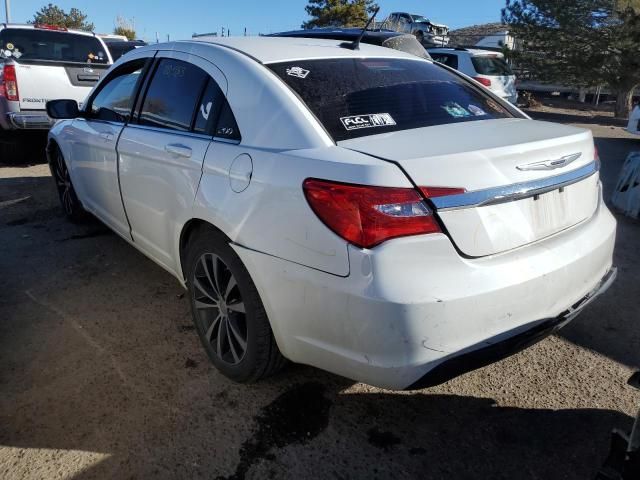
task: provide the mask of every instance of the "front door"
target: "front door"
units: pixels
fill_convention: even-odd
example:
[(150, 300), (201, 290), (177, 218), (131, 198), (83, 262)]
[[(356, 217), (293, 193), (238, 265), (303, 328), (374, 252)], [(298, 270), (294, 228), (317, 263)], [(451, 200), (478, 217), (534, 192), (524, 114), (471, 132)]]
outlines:
[(175, 238), (185, 211), (191, 209), (200, 179), (205, 155), (212, 142), (213, 134), (207, 126), (217, 114), (219, 107), (210, 93), (209, 85), (214, 75), (227, 86), (224, 78), (216, 67), (195, 56), (178, 52), (159, 52), (138, 116), (124, 129), (118, 144), (121, 192), (130, 223), (133, 240), (144, 251), (157, 261), (172, 271), (177, 271), (178, 267), (175, 256)]
[(74, 120), (70, 137), (72, 146), (71, 161), (72, 176), (79, 196), (84, 206), (121, 235), (129, 236), (129, 227), (121, 199), (118, 181), (118, 167), (116, 144), (125, 124), (129, 118), (138, 84), (147, 59), (138, 59), (123, 65), (109, 75), (90, 100), (85, 111), (85, 117)]

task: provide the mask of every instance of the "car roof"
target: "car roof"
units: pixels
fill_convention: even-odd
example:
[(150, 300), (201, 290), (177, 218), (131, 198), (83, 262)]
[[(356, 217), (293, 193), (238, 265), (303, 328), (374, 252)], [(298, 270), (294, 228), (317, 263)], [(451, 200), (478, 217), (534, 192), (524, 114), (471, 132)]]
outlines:
[(370, 57), (403, 58), (420, 61), (420, 57), (404, 52), (379, 46), (364, 43), (360, 44), (359, 50), (353, 50), (339, 46), (344, 41), (299, 37), (223, 37), (207, 36), (195, 38), (191, 40), (174, 42), (177, 45), (187, 43), (207, 43), (227, 47), (245, 54), (262, 63), (271, 63), (289, 61), (293, 60), (350, 57)]
[(36, 28), (35, 24), (24, 24), (4, 23), (0, 23), (0, 29), (8, 28), (23, 29), (39, 30), (44, 31), (51, 31), (63, 33), (68, 33), (79, 34), (89, 36), (93, 36), (97, 37), (94, 33), (89, 31), (72, 29), (60, 30), (52, 30), (40, 28)]
[[(356, 39), (362, 32), (362, 28), (342, 28), (325, 27), (318, 28), (281, 32), (270, 34), (264, 36), (271, 37), (293, 37), (316, 38), (337, 39), (344, 40), (353, 38)], [(380, 29), (378, 30), (365, 30), (363, 37), (363, 42), (367, 39), (379, 39), (381, 42), (389, 38), (405, 35), (405, 34), (391, 30)]]

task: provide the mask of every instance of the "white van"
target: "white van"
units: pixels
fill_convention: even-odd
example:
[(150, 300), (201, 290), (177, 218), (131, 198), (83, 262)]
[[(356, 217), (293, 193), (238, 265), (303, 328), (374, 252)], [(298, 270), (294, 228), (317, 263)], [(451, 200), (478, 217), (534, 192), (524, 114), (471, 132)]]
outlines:
[(48, 129), (53, 123), (45, 112), (46, 101), (56, 99), (72, 99), (82, 103), (93, 87), (113, 62), (110, 53), (102, 39), (90, 32), (74, 30), (53, 26), (37, 24), (32, 25), (0, 24), (0, 130), (33, 129)]

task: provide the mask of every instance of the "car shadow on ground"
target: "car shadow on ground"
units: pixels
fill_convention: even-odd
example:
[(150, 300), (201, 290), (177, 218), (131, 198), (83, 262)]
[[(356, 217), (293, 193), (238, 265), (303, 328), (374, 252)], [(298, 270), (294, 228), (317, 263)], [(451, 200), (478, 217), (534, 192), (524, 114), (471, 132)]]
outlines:
[[(77, 480), (99, 478), (364, 478), (501, 479), (591, 479), (605, 458), (611, 427), (630, 428), (632, 419), (616, 411), (591, 409), (545, 410), (497, 407), (491, 399), (455, 395), (380, 393), (341, 393), (349, 385), (324, 373), (298, 366), (283, 377), (249, 386), (231, 385), (206, 368), (201, 374), (211, 377), (210, 396), (203, 382), (201, 399), (185, 405), (160, 406), (164, 398), (150, 399), (114, 382), (107, 399), (99, 385), (113, 376), (87, 383), (86, 378), (64, 389), (53, 384), (26, 408), (18, 405), (3, 420), (2, 444), (23, 449), (43, 448), (104, 453), (107, 457), (72, 477)], [(176, 391), (193, 389), (193, 379), (189, 376), (174, 386)], [(258, 407), (254, 398), (272, 399)], [(95, 371), (100, 377), (108, 372)]]

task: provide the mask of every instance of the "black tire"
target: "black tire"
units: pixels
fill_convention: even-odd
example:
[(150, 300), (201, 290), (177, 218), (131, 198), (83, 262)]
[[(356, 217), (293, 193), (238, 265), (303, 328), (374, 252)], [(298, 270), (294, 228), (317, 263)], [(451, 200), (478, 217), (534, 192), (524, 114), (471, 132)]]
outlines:
[[(254, 283), (240, 259), (230, 246), (226, 237), (214, 229), (203, 227), (193, 234), (186, 248), (184, 258), (193, 321), (203, 346), (213, 364), (222, 374), (235, 381), (245, 383), (254, 382), (278, 372), (286, 363), (276, 344), (266, 312)], [(217, 292), (224, 290), (221, 301)]]
[(86, 223), (91, 217), (83, 207), (75, 192), (63, 154), (56, 144), (50, 149), (50, 158), (49, 165), (52, 176), (55, 182), (62, 208), (67, 218), (73, 223)]

